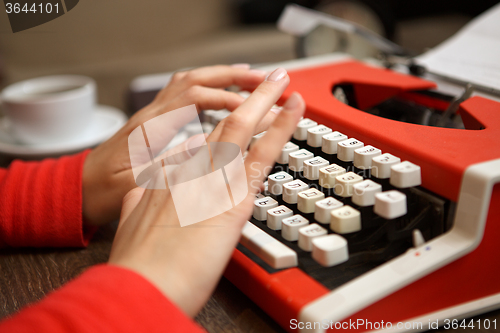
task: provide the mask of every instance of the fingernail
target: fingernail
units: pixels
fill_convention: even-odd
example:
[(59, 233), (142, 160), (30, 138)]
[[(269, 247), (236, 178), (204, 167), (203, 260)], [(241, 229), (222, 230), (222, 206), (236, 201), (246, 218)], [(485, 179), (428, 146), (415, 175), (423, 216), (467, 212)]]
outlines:
[(237, 68), (250, 69), (250, 64), (246, 63), (235, 63), (237, 64), (232, 64), (231, 67)]
[(302, 98), (300, 94), (296, 92), (293, 92), (291, 96), (288, 99), (283, 106), (283, 110), (284, 109), (287, 111), (293, 111), (300, 105)]
[(287, 74), (286, 70), (282, 68), (278, 68), (269, 75), (266, 79), (268, 81), (273, 81), (275, 82), (280, 80), (284, 78)]
[(206, 144), (206, 138), (205, 134), (199, 134), (192, 137), (187, 141), (186, 146), (188, 154), (192, 157), (193, 156), (198, 152), (199, 148), (205, 144)]
[(267, 76), (268, 74), (268, 72), (263, 70), (257, 69), (251, 69), (250, 72), (261, 76)]
[(270, 111), (276, 113), (274, 114), (279, 114), (282, 110), (284, 108), (280, 107), (274, 107), (270, 109)]

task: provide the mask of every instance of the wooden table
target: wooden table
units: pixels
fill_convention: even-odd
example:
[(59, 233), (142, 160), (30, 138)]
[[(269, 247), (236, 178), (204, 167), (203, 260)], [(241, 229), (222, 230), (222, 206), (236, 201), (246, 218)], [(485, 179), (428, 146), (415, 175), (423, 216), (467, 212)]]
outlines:
[[(90, 266), (106, 262), (108, 258), (117, 223), (99, 229), (88, 247), (84, 249), (37, 249), (33, 248), (17, 249), (3, 249), (0, 253), (0, 317), (3, 318), (17, 311), (28, 304), (38, 301), (51, 291), (60, 287), (71, 279), (79, 275)], [(209, 332), (284, 332), (275, 322), (227, 280), (223, 278), (218, 285), (214, 294), (202, 311), (196, 318), (197, 322)]]
[[(38, 301), (51, 291), (60, 287), (71, 279), (77, 276), (90, 266), (107, 262), (117, 224), (116, 222), (99, 229), (86, 249), (39, 249), (35, 248), (13, 249), (1, 249), (0, 254), (0, 319), (14, 313), (28, 304)], [(209, 332), (286, 332), (247, 297), (227, 280), (222, 278), (209, 302), (195, 319), (202, 326)], [(474, 318), (497, 320), (497, 325), (500, 325), (500, 309)], [(0, 166), (5, 166), (9, 163), (10, 159), (0, 157)], [(474, 332), (492, 332), (485, 330), (479, 330), (475, 329)], [(437, 332), (444, 332), (448, 330), (441, 329)]]

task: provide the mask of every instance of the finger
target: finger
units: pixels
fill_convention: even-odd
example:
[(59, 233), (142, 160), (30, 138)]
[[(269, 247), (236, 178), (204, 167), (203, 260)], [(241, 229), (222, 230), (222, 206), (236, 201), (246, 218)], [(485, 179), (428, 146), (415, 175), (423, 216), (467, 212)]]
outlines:
[(260, 85), (254, 91), (237, 109), (233, 111), (231, 115), (225, 119), (224, 126), (220, 135), (220, 141), (227, 142), (232, 142), (238, 144), (243, 152), (248, 145), (251, 137), (259, 124), (267, 113), (277, 101), (285, 90), (289, 83), (289, 78), (285, 69), (278, 68)]
[(158, 109), (156, 112), (159, 115), (164, 113), (187, 105), (196, 104), (198, 110), (216, 110), (227, 109), (231, 111), (234, 110), (242, 104), (245, 99), (237, 93), (219, 89), (203, 87), (199, 85), (195, 85), (184, 91), (169, 103)]
[(305, 110), (305, 104), (299, 93), (293, 93), (283, 106), (283, 110), (269, 128), (265, 135), (256, 142), (251, 148), (246, 158), (245, 163), (249, 183), (252, 191), (256, 192), (259, 190), (253, 185), (264, 179), (267, 175), (286, 142), (290, 139), (299, 121)]
[(280, 107), (272, 107), (270, 111), (266, 113), (266, 114), (259, 123), (254, 131), (254, 135), (260, 133), (264, 131), (267, 131), (270, 126), (275, 120), (281, 111), (283, 109)]
[[(273, 107), (264, 117), (258, 125), (254, 131), (253, 136), (267, 130), (268, 128), (274, 121), (283, 108), (280, 107)], [(224, 126), (224, 118), (215, 128), (207, 138), (205, 142), (216, 142), (220, 141), (220, 135)]]
[(200, 85), (215, 88), (224, 88), (235, 85), (245, 89), (253, 89), (259, 85), (265, 78), (268, 73), (262, 70), (250, 69), (244, 67), (221, 65), (218, 66), (202, 67), (180, 74), (178, 81), (181, 86), (188, 87), (194, 85)]

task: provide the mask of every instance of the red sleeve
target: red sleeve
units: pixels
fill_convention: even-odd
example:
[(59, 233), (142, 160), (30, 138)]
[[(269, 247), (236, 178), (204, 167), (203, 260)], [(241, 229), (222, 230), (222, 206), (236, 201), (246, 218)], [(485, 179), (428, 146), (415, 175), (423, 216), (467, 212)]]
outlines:
[(49, 159), (39, 162), (30, 162), (14, 161), (9, 168), (0, 170), (0, 247), (11, 246), (27, 246), (40, 247), (44, 246), (61, 247), (77, 247), (86, 246), (91, 236), (92, 231), (84, 232), (82, 212), (82, 173), (84, 160), (90, 151), (86, 151), (72, 156), (62, 157), (58, 159)]
[(54, 292), (40, 302), (25, 309), (13, 317), (0, 323), (0, 332), (19, 333), (29, 332), (48, 333), (81, 333), (86, 332), (90, 333), (113, 332), (128, 333), (183, 332), (204, 332), (202, 328), (197, 325), (172, 303), (156, 288), (148, 281), (134, 272), (120, 267), (108, 265), (101, 265), (90, 269), (78, 278), (59, 290)]

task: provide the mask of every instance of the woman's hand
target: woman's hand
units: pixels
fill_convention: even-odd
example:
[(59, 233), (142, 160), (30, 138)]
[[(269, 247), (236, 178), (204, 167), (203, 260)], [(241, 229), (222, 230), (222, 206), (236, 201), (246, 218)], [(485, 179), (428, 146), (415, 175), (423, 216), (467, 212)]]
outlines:
[[(248, 65), (238, 65), (234, 66), (217, 66), (200, 68), (189, 71), (176, 73), (169, 84), (158, 94), (153, 102), (134, 115), (118, 133), (95, 149), (87, 156), (83, 170), (83, 215), (88, 225), (102, 225), (119, 217), (122, 200), (126, 193), (136, 186), (132, 172), (128, 149), (128, 136), (134, 129), (150, 119), (162, 114), (184, 106), (195, 104), (198, 110), (213, 109), (217, 110), (226, 108), (231, 111), (240, 106), (244, 99), (236, 93), (222, 90), (228, 86), (237, 85), (246, 90), (252, 90), (264, 80), (266, 73), (258, 70), (250, 70)], [(267, 115), (263, 117), (264, 121), (259, 125), (262, 131), (277, 117), (275, 113), (266, 111)], [(200, 146), (194, 139), (185, 142), (185, 148)]]
[[(170, 191), (137, 188), (127, 194), (124, 200), (120, 223), (112, 248), (109, 262), (136, 271), (154, 284), (171, 300), (190, 316), (195, 316), (207, 301), (221, 276), (240, 237), (242, 228), (252, 212), (255, 195), (259, 189), (251, 185), (263, 181), (284, 145), (290, 138), (305, 108), (305, 104), (299, 94), (294, 93), (283, 106), (283, 110), (272, 123), (265, 134), (251, 148), (245, 160), (245, 166), (249, 191), (247, 196), (240, 204), (220, 215), (186, 227), (180, 226)], [(268, 79), (259, 86), (246, 101), (234, 110), (208, 138), (208, 142), (230, 142), (238, 145), (242, 151), (246, 149), (255, 131), (272, 106), (279, 98), (289, 83), (289, 78), (284, 69), (278, 69), (270, 75)], [(164, 181), (163, 174), (159, 173), (158, 181)]]

